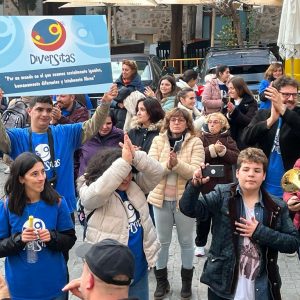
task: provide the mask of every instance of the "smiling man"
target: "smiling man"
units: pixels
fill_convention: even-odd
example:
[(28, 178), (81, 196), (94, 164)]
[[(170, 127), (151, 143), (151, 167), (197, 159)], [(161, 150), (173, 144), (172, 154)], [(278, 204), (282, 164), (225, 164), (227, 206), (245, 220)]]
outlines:
[(281, 76), (273, 82), (272, 87), (265, 89), (265, 95), (272, 103), (271, 109), (265, 109), (259, 110), (248, 126), (244, 130), (242, 138), (247, 146), (255, 146), (262, 149), (268, 158), (269, 162), (264, 186), (268, 192), (278, 197), (282, 197), (283, 193), (280, 183), (282, 177), (285, 171), (291, 169), (296, 161), (300, 156), (300, 145), (299, 141), (300, 135), (300, 108), (298, 105), (298, 85), (297, 81), (289, 77)]
[[(33, 97), (29, 104), (28, 113), (32, 122), (30, 128), (19, 128), (5, 129), (1, 120), (0, 123), (0, 150), (8, 154), (14, 159), (20, 154), (27, 151), (35, 153), (43, 159), (48, 180), (52, 181), (57, 191), (66, 199), (70, 213), (73, 213), (76, 209), (76, 204), (74, 180), (73, 161), (74, 151), (80, 147), (84, 142), (92, 138), (98, 131), (101, 126), (105, 123), (109, 110), (110, 104), (113, 98), (117, 96), (117, 89), (115, 84), (103, 97), (101, 105), (97, 108), (95, 113), (92, 118), (85, 122), (65, 125), (50, 126), (50, 122), (52, 118), (53, 106), (52, 100), (50, 96), (43, 96)], [(3, 94), (0, 90), (0, 99)]]
[(277, 300), (281, 299), (280, 292), (281, 283), (277, 263), (278, 252), (291, 253), (299, 248), (300, 240), (298, 233), (289, 216), (288, 208), (282, 200), (270, 196), (261, 186), (266, 176), (268, 161), (262, 150), (255, 148), (248, 148), (240, 152), (237, 162), (236, 176), (238, 180), (238, 184), (217, 185), (213, 191), (204, 195), (200, 193), (205, 183), (209, 181), (209, 177), (203, 178), (202, 174), (203, 164), (201, 169), (196, 170), (179, 203), (181, 212), (192, 219), (196, 217), (204, 221), (212, 214), (212, 240), (210, 248), (200, 281), (208, 285), (208, 300), (223, 300), (227, 299), (240, 300)]

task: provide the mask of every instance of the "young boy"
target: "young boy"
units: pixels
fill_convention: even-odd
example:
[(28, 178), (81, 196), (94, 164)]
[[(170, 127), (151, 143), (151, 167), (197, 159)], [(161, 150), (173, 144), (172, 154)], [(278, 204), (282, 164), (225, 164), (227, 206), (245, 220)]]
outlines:
[(205, 195), (200, 194), (203, 185), (209, 181), (209, 177), (203, 178), (201, 169), (206, 168), (204, 164), (195, 172), (192, 180), (187, 187), (179, 203), (181, 211), (186, 215), (193, 218), (197, 217), (206, 220), (212, 213), (212, 238), (211, 247), (200, 280), (209, 286), (208, 293), (208, 300), (232, 299), (237, 300), (281, 299), (280, 292), (281, 281), (277, 265), (278, 251), (286, 253), (294, 253), (299, 247), (300, 241), (298, 233), (289, 216), (288, 208), (282, 200), (270, 196), (261, 186), (265, 178), (268, 160), (262, 150), (254, 148), (247, 148), (238, 155), (236, 176), (238, 180), (238, 184), (217, 185), (213, 191)]

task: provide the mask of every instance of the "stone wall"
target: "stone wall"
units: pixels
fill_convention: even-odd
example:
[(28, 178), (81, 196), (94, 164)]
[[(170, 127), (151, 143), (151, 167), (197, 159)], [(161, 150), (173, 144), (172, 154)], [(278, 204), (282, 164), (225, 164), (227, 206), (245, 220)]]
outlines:
[[(170, 40), (171, 28), (171, 13), (170, 6), (164, 8), (158, 7), (154, 8), (148, 7), (119, 7), (123, 11), (118, 11), (116, 24), (117, 26), (118, 36), (124, 39), (136, 39), (136, 35), (152, 35), (153, 43), (156, 43), (157, 41)], [(281, 8), (272, 8), (264, 6), (261, 13), (258, 17), (257, 22), (259, 30), (260, 40), (264, 43), (276, 42), (277, 38), (280, 19)], [(17, 9), (12, 4), (11, 0), (4, 0), (4, 15), (18, 15)], [(187, 29), (187, 11), (185, 5), (183, 15), (183, 42), (187, 39), (186, 31)], [(37, 0), (37, 8), (35, 12), (30, 12), (30, 14), (37, 15), (43, 15), (43, 5), (41, 0)]]
[[(3, 14), (6, 15), (12, 16), (17, 15), (19, 14), (17, 8), (12, 4), (11, 0), (4, 0), (3, 3)], [(41, 0), (37, 0), (36, 3), (36, 10), (34, 11), (29, 11), (29, 14), (32, 15), (43, 15), (43, 1)]]
[[(146, 34), (153, 35), (153, 42), (155, 43), (158, 41), (170, 40), (171, 30), (171, 11), (170, 7), (164, 8), (152, 8), (148, 7), (140, 8), (120, 7), (123, 12), (118, 11), (117, 16), (117, 22), (116, 20), (118, 34), (120, 37), (134, 39), (136, 36), (136, 34)], [(187, 39), (186, 38), (186, 33), (187, 23), (186, 8), (184, 8), (183, 17), (183, 40)]]

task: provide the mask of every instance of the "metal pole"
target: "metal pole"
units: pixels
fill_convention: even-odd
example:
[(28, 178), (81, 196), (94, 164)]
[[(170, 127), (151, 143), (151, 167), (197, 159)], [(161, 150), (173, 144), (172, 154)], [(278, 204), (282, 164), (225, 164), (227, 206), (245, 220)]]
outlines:
[(216, 15), (216, 9), (214, 8), (212, 8), (212, 17), (211, 32), (211, 47), (214, 47), (215, 43), (214, 36), (215, 38), (215, 31)]

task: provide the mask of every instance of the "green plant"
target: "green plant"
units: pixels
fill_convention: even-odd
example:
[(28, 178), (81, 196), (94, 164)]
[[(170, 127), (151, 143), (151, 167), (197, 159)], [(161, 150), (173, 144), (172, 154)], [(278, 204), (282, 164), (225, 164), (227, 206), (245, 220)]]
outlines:
[(249, 11), (247, 18), (247, 22), (248, 38), (248, 43), (251, 45), (258, 44), (260, 40), (261, 34), (262, 33), (261, 28), (257, 23), (258, 23), (258, 19), (260, 14), (257, 10), (253, 10), (253, 9)]
[(217, 34), (217, 38), (221, 41), (221, 45), (225, 47), (230, 47), (237, 46), (238, 44), (238, 43), (235, 31), (234, 30), (230, 21), (230, 23), (224, 24), (222, 27), (221, 31)]

